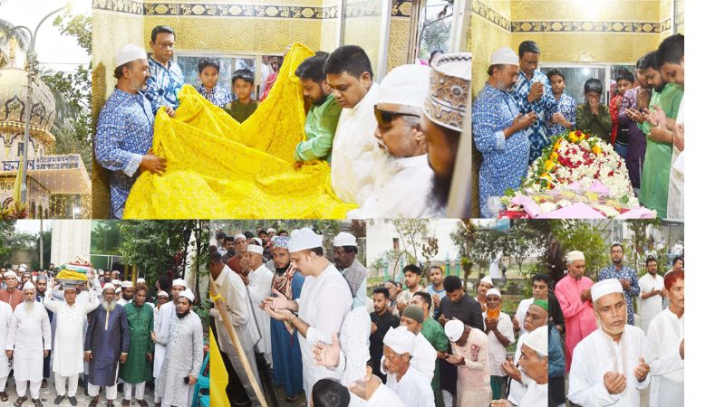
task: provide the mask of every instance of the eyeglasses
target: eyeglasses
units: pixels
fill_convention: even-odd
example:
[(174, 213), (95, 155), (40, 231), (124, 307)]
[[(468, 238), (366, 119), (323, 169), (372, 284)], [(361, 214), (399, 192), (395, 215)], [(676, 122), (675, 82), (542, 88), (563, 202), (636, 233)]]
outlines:
[(391, 123), (393, 119), (397, 116), (402, 116), (419, 117), (419, 115), (410, 113), (391, 112), (389, 111), (379, 110), (375, 105), (374, 111), (377, 122), (380, 125), (387, 125)]

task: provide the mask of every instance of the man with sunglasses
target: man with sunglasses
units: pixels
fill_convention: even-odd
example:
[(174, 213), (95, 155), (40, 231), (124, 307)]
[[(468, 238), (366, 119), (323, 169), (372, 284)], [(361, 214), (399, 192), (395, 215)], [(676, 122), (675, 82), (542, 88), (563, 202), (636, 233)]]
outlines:
[(423, 114), (423, 104), (427, 93), (430, 74), (430, 68), (422, 65), (403, 65), (391, 70), (380, 84), (378, 101), (374, 108), (377, 128), (374, 134), (377, 142), (375, 154), (376, 158), (375, 182), (372, 194), (362, 203), (361, 208), (348, 212), (348, 217), (371, 218), (411, 218), (430, 217), (444, 214), (430, 210), (431, 206), (427, 199), (432, 184), (433, 172), (429, 166), (425, 136), (420, 127), (420, 119)]

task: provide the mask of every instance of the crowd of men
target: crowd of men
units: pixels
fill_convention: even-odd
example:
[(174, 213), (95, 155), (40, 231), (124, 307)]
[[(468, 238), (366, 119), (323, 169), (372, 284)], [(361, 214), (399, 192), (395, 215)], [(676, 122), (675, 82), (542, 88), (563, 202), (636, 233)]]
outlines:
[(682, 219), (684, 215), (683, 198), (684, 172), (684, 111), (681, 107), (684, 92), (684, 35), (677, 34), (664, 39), (658, 49), (643, 56), (637, 61), (634, 73), (620, 67), (612, 83), (612, 96), (608, 105), (600, 100), (606, 89), (599, 79), (591, 78), (584, 84), (585, 103), (577, 105), (574, 99), (565, 93), (566, 79), (562, 70), (551, 69), (545, 74), (537, 68), (542, 51), (534, 41), (522, 41), (517, 54), (507, 46), (492, 53), (488, 69), (489, 80), (474, 101), (472, 109), (473, 134), (476, 147), (484, 157), (478, 173), (481, 217), (497, 217), (495, 199), (503, 195), (507, 189), (520, 187), (528, 171), (528, 167), (556, 137), (577, 130), (585, 131), (610, 143), (626, 164), (630, 180), (642, 206), (655, 210), (659, 218)]
[(33, 272), (25, 264), (9, 270), (2, 267), (2, 288), (0, 292), (0, 346), (6, 351), (0, 354), (0, 401), (5, 402), (9, 397), (6, 390), (9, 376), (13, 376), (18, 397), (13, 405), (17, 407), (28, 401), (28, 386), (30, 401), (37, 407), (42, 407), (39, 389), (47, 387), (50, 380), (54, 382), (57, 395), (53, 402), (57, 406), (67, 397), (72, 406), (76, 406), (79, 378), (91, 399), (90, 406), (95, 407), (99, 402), (102, 387), (109, 407), (114, 405), (120, 387), (123, 392), (122, 406), (128, 407), (134, 399), (143, 407), (149, 406), (145, 398), (146, 383), (154, 382), (155, 407), (190, 407), (193, 389), (202, 368), (204, 339), (201, 320), (193, 310), (194, 295), (182, 279), (161, 278), (155, 286), (157, 304), (153, 303), (149, 288), (143, 278), (133, 281), (119, 281), (119, 271), (106, 273), (89, 269), (86, 281), (66, 279), (60, 283), (53, 278), (58, 271), (51, 265), (49, 270)]
[[(469, 53), (438, 54), (429, 66), (418, 64), (400, 66), (390, 71), (379, 84), (374, 81), (372, 65), (367, 53), (359, 46), (345, 45), (331, 53), (321, 52), (303, 61), (294, 72), (300, 79), (301, 91), (310, 107), (304, 125), (306, 140), (297, 145), (294, 154), (297, 169), (307, 162), (319, 160), (330, 163), (332, 189), (342, 201), (357, 204), (359, 208), (347, 214), (350, 218), (435, 217), (445, 214), (460, 136), (467, 115), (472, 57)], [(114, 67), (116, 86), (100, 114), (94, 144), (96, 161), (110, 172), (111, 215), (121, 219), (132, 186), (142, 170), (163, 175), (167, 161), (151, 152), (155, 114), (163, 105), (169, 116), (174, 117), (179, 104), (177, 95), (184, 83), (184, 77), (172, 54), (177, 35), (171, 27), (159, 26), (152, 30), (150, 43), (151, 55), (138, 45), (128, 44), (118, 50)], [(232, 80), (233, 96), (218, 83), (219, 61), (212, 58), (202, 58), (198, 67), (202, 85), (196, 90), (211, 102), (242, 121), (252, 114), (257, 105), (250, 95), (254, 82), (254, 73), (248, 69), (234, 73)], [(411, 203), (410, 196), (420, 197)]]
[[(468, 295), (459, 276), (444, 276), (441, 267), (431, 266), (427, 272), (430, 285), (424, 286), (421, 269), (415, 265), (407, 265), (404, 269), (406, 289), (402, 289), (392, 280), (372, 290), (373, 311), (370, 315), (372, 326), (370, 338), (370, 350), (371, 362), (368, 368), (368, 383), (374, 383), (375, 392), (367, 403), (376, 406), (423, 406), (428, 407), (459, 406), (517, 406), (530, 407), (547, 405), (549, 346), (546, 326), (549, 319), (548, 276), (538, 275), (533, 278), (533, 297), (521, 301), (513, 319), (503, 311), (503, 295), (489, 275), (483, 278), (477, 284), (474, 296)], [(507, 348), (515, 343), (515, 351), (512, 358), (507, 355)]]
[[(216, 233), (217, 245), (211, 249), (211, 274), (217, 291), (224, 299), (224, 306), (235, 330), (229, 333), (222, 325), (223, 314), (215, 307), (210, 312), (216, 323), (216, 335), (229, 378), (226, 390), (231, 406), (252, 402), (253, 407), (261, 405), (258, 397), (275, 397), (254, 393), (255, 382), (261, 389), (266, 382), (283, 388), (288, 402), (293, 402), (302, 397), (318, 406), (329, 405), (316, 399), (347, 397), (349, 405), (364, 405), (365, 385), (356, 393), (347, 389), (364, 380), (370, 322), (366, 307), (366, 285), (368, 270), (357, 260), (358, 248), (357, 237), (347, 232), (339, 232), (332, 241), (333, 253), (324, 253), (323, 236), (308, 228), (294, 230), (290, 235), (284, 230), (258, 228), (256, 234), (245, 232), (229, 237), (222, 232)], [(244, 355), (238, 354), (233, 345), (234, 334), (239, 338)], [(251, 367), (249, 371), (244, 368), (245, 363)]]
[[(610, 250), (612, 264), (598, 271), (597, 282), (586, 276), (586, 260), (583, 252), (573, 251), (567, 255), (567, 274), (555, 285), (555, 296), (550, 296), (550, 302), (563, 312), (564, 322), (556, 324), (550, 332), (550, 342), (555, 343), (551, 351), (562, 355), (561, 363), (555, 365), (553, 356), (550, 371), (550, 390), (554, 405), (563, 406), (567, 399), (576, 406), (613, 405), (625, 407), (640, 407), (641, 393), (648, 392), (650, 407), (684, 406), (684, 262), (682, 257), (675, 257), (671, 269), (662, 276), (658, 274), (658, 260), (653, 257), (646, 258), (646, 273), (639, 278), (637, 271), (625, 264), (622, 244), (613, 244)], [(568, 390), (565, 395), (565, 380), (568, 375)]]

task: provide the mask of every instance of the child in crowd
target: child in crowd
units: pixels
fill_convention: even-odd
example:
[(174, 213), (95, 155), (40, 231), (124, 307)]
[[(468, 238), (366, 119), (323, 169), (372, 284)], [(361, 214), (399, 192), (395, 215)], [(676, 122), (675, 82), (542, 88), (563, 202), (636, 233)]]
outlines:
[(584, 91), (586, 99), (586, 103), (582, 104), (577, 107), (576, 122), (576, 128), (608, 142), (611, 138), (612, 120), (607, 106), (600, 104), (603, 87), (602, 83), (599, 79), (591, 78), (585, 82)]
[(240, 123), (242, 123), (251, 116), (257, 108), (258, 102), (250, 98), (254, 88), (254, 75), (252, 71), (248, 69), (236, 70), (232, 77), (232, 87), (237, 99), (227, 104), (224, 108), (232, 117)]
[(611, 142), (614, 146), (615, 151), (626, 161), (629, 139), (629, 126), (619, 126), (619, 121), (618, 117), (620, 112), (624, 111), (627, 108), (622, 106), (624, 100), (624, 96), (627, 91), (633, 88), (634, 80), (634, 75), (628, 70), (623, 69), (618, 72), (616, 80), (618, 94), (611, 100), (609, 108), (613, 123), (612, 130), (612, 135)]
[(550, 82), (553, 94), (558, 104), (558, 112), (553, 115), (550, 122), (547, 125), (550, 135), (555, 136), (567, 133), (574, 129), (575, 125), (577, 104), (573, 98), (563, 93), (566, 86), (565, 76), (562, 71), (558, 69), (552, 69), (547, 72), (547, 76)]
[(212, 58), (202, 58), (198, 63), (198, 73), (202, 83), (197, 89), (199, 93), (213, 104), (221, 108), (232, 101), (232, 97), (230, 93), (224, 89), (217, 86), (219, 76), (220, 66), (218, 59)]

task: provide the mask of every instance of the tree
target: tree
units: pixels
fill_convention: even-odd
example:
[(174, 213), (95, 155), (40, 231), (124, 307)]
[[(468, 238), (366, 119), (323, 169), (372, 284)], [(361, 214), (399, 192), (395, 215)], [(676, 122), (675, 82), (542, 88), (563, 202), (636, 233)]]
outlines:
[(563, 254), (576, 250), (584, 252), (586, 260), (586, 274), (596, 281), (598, 276), (598, 271), (605, 267), (609, 262), (608, 247), (601, 235), (603, 231), (594, 222), (583, 220), (573, 220), (562, 220), (551, 223), (552, 233), (557, 240), (561, 243)]
[(413, 253), (409, 258), (409, 263), (417, 264), (419, 260), (418, 252), (422, 252), (423, 239), (428, 236), (428, 219), (393, 219), (391, 221), (403, 244), (403, 252)]
[(650, 225), (657, 227), (659, 224), (659, 219), (638, 219), (636, 220), (630, 220), (626, 221), (626, 225), (633, 233), (632, 243), (633, 249), (633, 258), (636, 270), (639, 274), (639, 268), (640, 262), (639, 260), (640, 256), (644, 254), (646, 250), (647, 238), (647, 232)]
[(91, 233), (91, 253), (96, 254), (118, 254), (121, 239), (120, 230), (120, 222), (116, 221), (97, 221)]
[(472, 271), (474, 266), (484, 267), (491, 252), (485, 245), (489, 241), (484, 237), (491, 231), (478, 226), (470, 219), (463, 219), (459, 225), (458, 229), (451, 234), (451, 238), (458, 248), (461, 265), (464, 273), (464, 288), (467, 287), (468, 278)]

